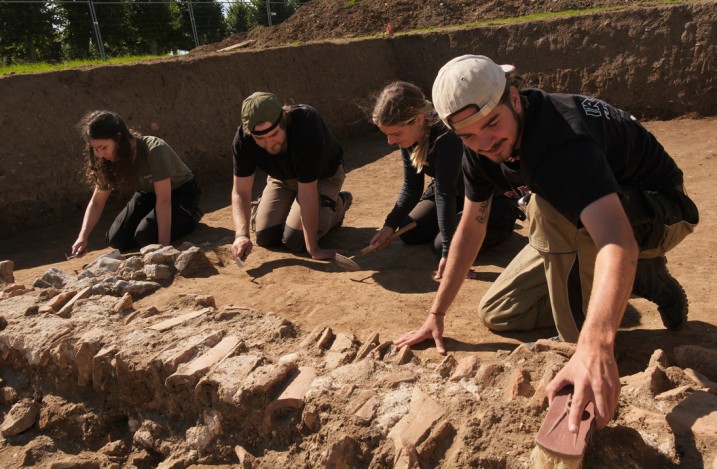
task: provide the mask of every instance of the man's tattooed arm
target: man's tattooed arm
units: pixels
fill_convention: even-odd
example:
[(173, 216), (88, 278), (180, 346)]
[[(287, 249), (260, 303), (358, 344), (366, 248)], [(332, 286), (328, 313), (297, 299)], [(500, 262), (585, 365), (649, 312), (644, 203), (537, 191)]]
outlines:
[(476, 221), (481, 224), (487, 224), (490, 211), (492, 197), (485, 201), (480, 202), (478, 215), (476, 217)]

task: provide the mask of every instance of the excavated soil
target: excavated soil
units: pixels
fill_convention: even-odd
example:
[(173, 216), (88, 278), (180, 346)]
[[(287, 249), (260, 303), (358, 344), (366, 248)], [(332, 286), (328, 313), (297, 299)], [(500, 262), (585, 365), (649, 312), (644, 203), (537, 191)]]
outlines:
[(241, 44), (247, 48), (263, 48), (284, 45), (291, 45), (331, 39), (383, 36), (388, 35), (387, 28), (391, 24), (393, 34), (495, 20), (503, 18), (512, 18), (543, 13), (550, 13), (597, 8), (620, 8), (660, 3), (637, 0), (552, 0), (510, 1), (494, 0), (477, 2), (468, 0), (423, 1), (401, 0), (390, 1), (380, 0), (360, 0), (351, 5), (346, 0), (313, 0), (300, 7), (295, 14), (283, 23), (270, 27), (258, 27), (247, 33), (236, 34), (220, 42), (201, 46), (191, 51), (190, 55), (202, 54)]

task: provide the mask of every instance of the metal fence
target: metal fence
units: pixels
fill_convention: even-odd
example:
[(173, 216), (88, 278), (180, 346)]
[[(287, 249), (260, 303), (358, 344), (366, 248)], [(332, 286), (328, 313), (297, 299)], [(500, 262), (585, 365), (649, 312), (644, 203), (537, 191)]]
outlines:
[(303, 1), (297, 0), (0, 0), (0, 57), (2, 63), (67, 60), (94, 56), (105, 60), (108, 56), (177, 53), (208, 43), (216, 42), (235, 33), (250, 30), (253, 26), (278, 24), (288, 18)]

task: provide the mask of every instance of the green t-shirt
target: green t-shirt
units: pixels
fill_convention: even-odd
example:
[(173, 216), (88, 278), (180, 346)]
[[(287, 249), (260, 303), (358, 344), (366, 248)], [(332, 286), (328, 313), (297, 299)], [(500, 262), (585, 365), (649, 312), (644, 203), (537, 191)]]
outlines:
[(171, 190), (175, 189), (184, 183), (192, 179), (193, 174), (172, 148), (161, 138), (150, 136), (139, 136), (136, 141), (136, 153), (135, 166), (137, 181), (137, 190), (154, 192), (154, 182), (171, 178)]

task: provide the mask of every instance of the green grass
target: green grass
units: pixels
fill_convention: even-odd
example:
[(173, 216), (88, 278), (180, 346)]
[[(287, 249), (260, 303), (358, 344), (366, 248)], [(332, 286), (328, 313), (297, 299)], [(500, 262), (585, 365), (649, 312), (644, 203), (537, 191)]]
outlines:
[(8, 66), (0, 66), (0, 76), (11, 74), (29, 74), (61, 70), (86, 66), (93, 66), (150, 60), (153, 59), (170, 57), (172, 56), (162, 56), (147, 55), (143, 56), (127, 56), (111, 58), (104, 61), (98, 59), (92, 60), (77, 60), (55, 64), (42, 62), (40, 63), (17, 64)]

